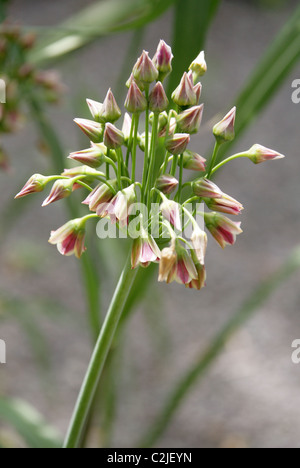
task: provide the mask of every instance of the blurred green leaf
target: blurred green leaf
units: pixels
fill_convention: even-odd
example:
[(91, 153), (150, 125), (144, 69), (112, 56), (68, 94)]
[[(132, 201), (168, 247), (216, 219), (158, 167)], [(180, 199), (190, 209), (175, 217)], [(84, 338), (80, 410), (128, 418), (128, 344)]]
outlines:
[(183, 71), (187, 70), (192, 61), (196, 58), (200, 51), (204, 49), (205, 41), (209, 28), (221, 2), (218, 0), (189, 0), (187, 1), (177, 0), (175, 7), (175, 18), (173, 34), (173, 42), (172, 47), (174, 56), (173, 67), (173, 71), (170, 77), (169, 86), (169, 95), (179, 84)]
[(48, 425), (37, 411), (27, 403), (21, 400), (17, 400), (2, 398), (0, 398), (0, 415), (1, 421), (10, 424), (23, 438), (30, 448), (58, 448), (62, 447), (62, 442), (60, 437), (56, 430)]
[(149, 447), (153, 446), (166, 429), (176, 412), (187, 396), (189, 392), (197, 382), (205, 376), (207, 371), (220, 355), (229, 340), (238, 330), (269, 298), (273, 293), (297, 271), (300, 269), (300, 247), (297, 247), (278, 270), (278, 271), (260, 284), (246, 300), (217, 336), (212, 340), (206, 351), (200, 353), (199, 357), (181, 378), (169, 395), (160, 413), (155, 420), (151, 428), (141, 440), (138, 447)]
[(236, 141), (249, 126), (266, 105), (270, 102), (284, 81), (298, 62), (300, 58), (300, 7), (298, 7), (291, 16), (282, 29), (276, 36), (255, 69), (242, 91), (238, 96), (235, 102), (237, 109), (237, 118), (235, 127), (236, 133), (236, 138), (234, 142), (221, 147), (218, 157), (218, 161), (222, 159)]
[(74, 51), (99, 37), (118, 32), (133, 29), (140, 28), (157, 18), (173, 4), (175, 0), (103, 0), (85, 8), (63, 23), (57, 28), (51, 27), (48, 37), (35, 48), (30, 57), (32, 62), (37, 63), (56, 59), (64, 55)]

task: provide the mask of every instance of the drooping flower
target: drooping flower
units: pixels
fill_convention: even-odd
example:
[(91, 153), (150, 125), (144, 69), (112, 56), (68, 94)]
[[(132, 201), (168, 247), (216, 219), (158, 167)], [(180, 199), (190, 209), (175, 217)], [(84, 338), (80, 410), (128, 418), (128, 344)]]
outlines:
[(73, 120), (78, 126), (89, 138), (92, 142), (97, 143), (101, 143), (103, 140), (104, 129), (103, 125), (97, 122), (86, 119), (81, 119), (77, 118)]
[(138, 267), (139, 265), (145, 268), (149, 266), (151, 263), (160, 261), (161, 256), (161, 252), (152, 236), (144, 231), (141, 236), (136, 239), (134, 239), (133, 244), (131, 256), (131, 264), (133, 269)]
[(175, 155), (179, 155), (183, 153), (186, 149), (190, 141), (190, 135), (186, 133), (176, 133), (178, 134), (171, 135), (166, 141), (166, 148), (171, 154)]
[(162, 213), (165, 219), (171, 223), (178, 231), (181, 231), (182, 226), (181, 222), (180, 209), (180, 205), (176, 202), (172, 200), (168, 200), (167, 198), (164, 198), (164, 200), (160, 206), (160, 210)]
[(215, 213), (208, 213), (204, 215), (205, 223), (207, 228), (221, 247), (224, 248), (227, 244), (232, 245), (235, 243), (237, 235), (243, 232), (240, 227), (242, 223), (238, 222), (235, 222), (224, 216), (218, 213), (214, 212)]
[(67, 158), (75, 160), (85, 165), (87, 165), (94, 169), (99, 167), (103, 164), (107, 149), (104, 144), (100, 143), (101, 144), (96, 144), (92, 143), (90, 148), (83, 150), (71, 153)]
[(42, 205), (44, 207), (49, 205), (55, 202), (68, 197), (71, 195), (76, 179), (60, 179), (55, 182), (51, 190), (49, 195), (45, 200)]
[(169, 276), (171, 272), (172, 271), (177, 259), (177, 256), (175, 248), (175, 239), (173, 239), (171, 243), (171, 246), (163, 249), (161, 253), (161, 257), (159, 265), (159, 276), (158, 281), (161, 282), (167, 282)]
[(155, 185), (158, 190), (165, 194), (170, 194), (176, 189), (178, 185), (178, 181), (175, 177), (168, 174), (162, 174), (157, 180)]
[(197, 279), (193, 279), (190, 283), (186, 284), (186, 287), (190, 289), (194, 289), (199, 290), (203, 289), (206, 285), (206, 270), (205, 265), (202, 264), (196, 261), (195, 266), (197, 273)]
[(26, 183), (22, 189), (15, 197), (15, 199), (21, 198), (33, 193), (35, 193), (42, 192), (51, 178), (50, 177), (46, 177), (40, 174), (34, 174)]
[(230, 196), (226, 194), (223, 193), (221, 198), (216, 198), (215, 200), (214, 198), (208, 199), (210, 198), (204, 199), (204, 201), (210, 210), (220, 212), (232, 215), (239, 215), (243, 209), (243, 205), (239, 202)]
[(206, 159), (194, 152), (189, 150), (186, 150), (183, 154), (183, 167), (186, 169), (203, 172), (206, 170)]
[(128, 225), (128, 219), (132, 211), (133, 205), (136, 201), (135, 184), (132, 185), (118, 192), (114, 197), (107, 207), (107, 214), (110, 218), (113, 223), (118, 221), (121, 228), (122, 228)]
[(220, 144), (233, 141), (235, 137), (235, 128), (234, 130), (236, 115), (236, 107), (234, 107), (220, 122), (215, 125), (213, 129), (213, 133), (218, 143)]
[(176, 259), (167, 277), (160, 274), (160, 281), (164, 280), (168, 283), (175, 281), (180, 284), (184, 284), (185, 285), (189, 284), (192, 280), (196, 280), (198, 278), (198, 274), (194, 263), (191, 257), (183, 246), (182, 246), (177, 239), (175, 242), (174, 251), (176, 255)]
[(208, 243), (207, 234), (200, 227), (195, 225), (194, 228), (191, 238), (192, 244), (194, 249), (195, 255), (198, 261), (201, 265), (204, 265), (205, 261), (205, 256), (207, 248), (207, 241)]
[(180, 131), (191, 134), (197, 133), (199, 130), (202, 121), (204, 106), (203, 104), (201, 105), (192, 107), (184, 111), (178, 115), (177, 119), (177, 123)]
[(116, 127), (112, 124), (108, 122), (105, 126), (104, 137), (104, 142), (105, 146), (109, 149), (113, 149), (114, 150), (120, 147), (121, 147), (124, 142), (124, 136), (122, 132)]
[(97, 212), (97, 215), (101, 217), (106, 216), (108, 204), (110, 203), (116, 194), (117, 180), (108, 180), (108, 185), (104, 183), (99, 184), (88, 196), (82, 203), (89, 206), (90, 211)]
[(56, 245), (58, 250), (62, 255), (69, 256), (74, 254), (78, 258), (80, 258), (86, 249), (84, 245), (85, 231), (85, 219), (79, 218), (70, 221), (57, 230), (51, 232), (49, 243)]
[(219, 187), (214, 183), (210, 180), (205, 178), (202, 178), (192, 183), (192, 188), (195, 195), (201, 198), (221, 198), (223, 194), (223, 193)]

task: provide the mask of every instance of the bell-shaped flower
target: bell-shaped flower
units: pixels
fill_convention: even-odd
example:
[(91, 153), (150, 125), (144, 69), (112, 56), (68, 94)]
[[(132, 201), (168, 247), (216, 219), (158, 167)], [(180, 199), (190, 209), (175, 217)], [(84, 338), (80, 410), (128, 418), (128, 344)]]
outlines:
[(69, 256), (74, 254), (78, 258), (80, 258), (86, 249), (84, 245), (85, 231), (85, 220), (81, 218), (79, 219), (75, 219), (70, 221), (57, 230), (51, 232), (49, 243), (56, 245), (58, 250), (62, 255)]
[(228, 218), (220, 214), (215, 212), (216, 213), (209, 213), (204, 215), (205, 223), (207, 228), (221, 247), (223, 248), (227, 245), (233, 245), (236, 240), (236, 236), (244, 232), (240, 229), (241, 223), (239, 222), (235, 222)]

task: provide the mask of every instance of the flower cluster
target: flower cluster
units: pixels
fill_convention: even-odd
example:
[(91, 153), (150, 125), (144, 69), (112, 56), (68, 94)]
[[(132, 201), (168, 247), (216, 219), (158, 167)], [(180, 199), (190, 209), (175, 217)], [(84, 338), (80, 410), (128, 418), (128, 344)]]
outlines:
[[(172, 72), (172, 49), (162, 40), (152, 60), (145, 50), (138, 59), (127, 82), (128, 90), (124, 106), (126, 110), (121, 126), (116, 126), (122, 114), (111, 89), (107, 93), (103, 103), (87, 100), (92, 119), (75, 119), (75, 123), (89, 138), (91, 147), (70, 154), (68, 158), (82, 165), (65, 170), (63, 174), (49, 177), (38, 174), (33, 175), (17, 197), (44, 190), (49, 182), (56, 181), (43, 205), (47, 205), (70, 195), (77, 189), (90, 191), (82, 203), (88, 206), (91, 213), (80, 219), (73, 220), (51, 234), (50, 243), (57, 244), (60, 253), (80, 257), (85, 250), (84, 243), (85, 223), (91, 218), (106, 220), (115, 224), (133, 238), (132, 257), (132, 268), (147, 267), (153, 262), (159, 263), (159, 281), (178, 282), (189, 288), (200, 290), (206, 283), (205, 258), (208, 239), (205, 228), (222, 248), (235, 243), (237, 235), (241, 233), (241, 223), (227, 217), (240, 215), (243, 208), (241, 203), (222, 191), (211, 179), (220, 167), (237, 158), (246, 157), (256, 164), (268, 160), (282, 158), (283, 155), (259, 145), (255, 145), (248, 151), (236, 154), (218, 163), (218, 151), (221, 145), (234, 139), (236, 108), (232, 109), (213, 129), (215, 148), (211, 158), (208, 162), (200, 155), (188, 149), (192, 135), (199, 131), (205, 107), (200, 103), (202, 86), (199, 80), (207, 71), (204, 51), (194, 60), (174, 91), (169, 102), (163, 85), (164, 79)], [(184, 170), (194, 171), (196, 175), (193, 181), (185, 182)], [(137, 160), (144, 153), (143, 169), (139, 178)], [(140, 133), (141, 113), (145, 113), (145, 131)], [(186, 227), (190, 227), (190, 234), (184, 237)], [(131, 229), (133, 222), (136, 230)]]
[[(2, 86), (5, 82), (5, 89), (1, 89), (1, 94), (5, 95), (5, 103), (0, 103), (0, 134), (7, 134), (16, 132), (22, 124), (24, 119), (23, 110), (23, 105), (28, 96), (28, 90), (32, 89), (36, 98), (42, 103), (54, 103), (58, 102), (60, 95), (64, 89), (56, 72), (52, 71), (42, 71), (35, 69), (33, 65), (29, 63), (28, 54), (35, 43), (35, 35), (31, 33), (22, 34), (20, 28), (6, 22), (1, 25), (0, 32), (0, 63)], [(4, 169), (8, 167), (8, 158), (0, 140), (0, 168)]]

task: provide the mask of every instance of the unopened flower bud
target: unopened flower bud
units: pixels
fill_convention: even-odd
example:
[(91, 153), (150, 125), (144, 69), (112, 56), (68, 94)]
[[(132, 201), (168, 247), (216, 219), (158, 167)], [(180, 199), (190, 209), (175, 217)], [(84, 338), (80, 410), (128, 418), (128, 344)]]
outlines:
[(171, 47), (166, 44), (162, 39), (159, 43), (157, 50), (153, 58), (153, 62), (159, 72), (159, 76), (158, 78), (161, 82), (171, 73), (172, 69), (172, 60), (174, 56), (173, 56)]
[(101, 144), (92, 144), (90, 148), (84, 150), (71, 153), (68, 157), (69, 158), (77, 161), (92, 168), (98, 168), (103, 164), (105, 155), (107, 150), (104, 144), (100, 143)]
[(132, 72), (129, 78), (126, 83), (126, 87), (129, 88), (130, 88), (130, 87), (132, 83), (132, 82), (136, 83), (139, 88), (142, 92), (145, 90), (145, 86), (142, 82), (138, 81), (134, 78), (134, 77)]
[(82, 203), (89, 206), (90, 211), (97, 212), (98, 216), (102, 217), (107, 215), (107, 204), (110, 203), (116, 194), (117, 184), (117, 180), (110, 180), (108, 185), (104, 183), (99, 184), (88, 196)]
[(183, 76), (179, 85), (173, 93), (172, 95), (172, 99), (174, 103), (181, 107), (190, 106), (194, 106), (197, 102), (197, 98), (193, 85), (192, 85), (187, 73), (185, 72)]
[(153, 89), (152, 90), (149, 96), (149, 107), (152, 112), (156, 113), (160, 113), (166, 110), (168, 106), (169, 102), (162, 84), (161, 82), (157, 82)]
[(92, 142), (97, 143), (101, 143), (103, 140), (104, 128), (102, 124), (89, 120), (76, 118), (78, 119), (74, 119), (74, 121), (79, 127), (89, 138)]
[(102, 173), (88, 166), (83, 165), (80, 166), (73, 167), (71, 168), (65, 169), (61, 175), (65, 177), (74, 177), (82, 175), (88, 178), (94, 179), (96, 177), (100, 175), (102, 175)]
[(184, 111), (178, 115), (177, 119), (177, 123), (180, 131), (191, 134), (197, 133), (199, 130), (202, 121), (204, 106), (203, 104), (201, 105), (192, 107)]
[(132, 126), (132, 119), (128, 113), (126, 112), (124, 116), (123, 124), (122, 128), (122, 132), (124, 135), (124, 140), (126, 145), (128, 144), (130, 137), (131, 130)]
[(107, 123), (105, 127), (104, 136), (104, 142), (105, 146), (109, 149), (116, 149), (122, 146), (124, 142), (124, 137), (123, 133), (112, 124), (111, 123)]
[(176, 155), (182, 154), (186, 149), (190, 141), (190, 135), (185, 133), (180, 134), (180, 133), (173, 135), (167, 139), (166, 144), (166, 148), (171, 154)]
[(172, 200), (168, 200), (166, 197), (160, 206), (160, 209), (164, 217), (165, 218), (179, 231), (181, 231), (182, 225), (181, 226), (180, 206), (178, 203)]
[(99, 119), (100, 123), (106, 124), (107, 122), (113, 123), (118, 120), (121, 116), (121, 111), (117, 104), (117, 103), (111, 89), (109, 89), (100, 111), (99, 114)]
[(196, 83), (198, 79), (206, 73), (207, 69), (207, 64), (205, 60), (205, 54), (203, 50), (191, 64), (189, 68), (193, 73), (193, 78), (195, 83)]
[(199, 104), (200, 99), (202, 92), (202, 85), (200, 82), (196, 84), (193, 89), (194, 89), (194, 91), (196, 95), (197, 100), (196, 103)]
[(186, 150), (183, 154), (183, 166), (185, 169), (204, 172), (206, 169), (206, 164), (205, 166), (206, 159), (194, 152), (189, 150)]
[(271, 149), (270, 149), (258, 144), (255, 144), (250, 150), (245, 153), (249, 158), (250, 160), (256, 164), (271, 160), (275, 160), (284, 158), (285, 156)]
[(150, 58), (148, 52), (144, 51), (143, 52), (141, 56), (137, 61), (133, 69), (133, 75), (135, 79), (139, 82), (140, 81), (144, 83), (148, 83), (149, 84), (158, 79), (159, 73), (154, 64)]
[(235, 222), (224, 216), (218, 213), (209, 213), (204, 215), (205, 223), (207, 228), (211, 233), (220, 246), (224, 249), (226, 245), (232, 245), (235, 243), (237, 235), (243, 233), (240, 227), (241, 223), (239, 222)]
[(49, 205), (55, 202), (68, 197), (72, 194), (74, 183), (75, 185), (75, 180), (69, 179), (60, 179), (62, 180), (57, 180), (54, 184), (51, 190), (49, 195), (43, 203), (42, 206), (44, 207)]
[(102, 109), (103, 104), (99, 102), (89, 99), (86, 100), (91, 114), (96, 121), (100, 123), (100, 113)]
[(125, 108), (130, 112), (134, 114), (135, 113), (140, 113), (144, 111), (146, 109), (147, 105), (147, 101), (145, 97), (136, 83), (133, 81), (130, 86), (125, 102)]
[(239, 202), (230, 196), (226, 194), (223, 193), (222, 197), (221, 198), (213, 199), (215, 198), (209, 199), (205, 199), (204, 201), (210, 210), (220, 212), (232, 215), (239, 215), (243, 209), (243, 205)]
[(212, 181), (205, 178), (202, 178), (192, 183), (192, 188), (195, 195), (201, 198), (222, 198), (223, 194), (223, 193), (216, 184), (212, 182)]
[(84, 244), (85, 232), (85, 221), (81, 219), (75, 219), (70, 221), (56, 231), (52, 231), (50, 236), (49, 243), (56, 245), (59, 252), (63, 255), (69, 256), (75, 254), (76, 258), (80, 258), (85, 250)]
[(236, 107), (234, 107), (219, 123), (215, 125), (213, 129), (213, 133), (218, 143), (220, 144), (233, 141), (235, 137), (235, 132), (234, 128), (236, 116)]
[(27, 182), (20, 192), (15, 196), (15, 199), (21, 198), (30, 194), (35, 193), (42, 192), (45, 188), (50, 178), (44, 176), (40, 174), (34, 174)]
[(175, 190), (178, 185), (178, 180), (174, 177), (168, 174), (164, 174), (158, 178), (155, 185), (158, 190), (165, 194), (170, 194)]

